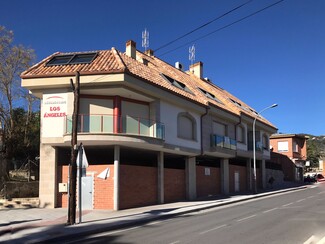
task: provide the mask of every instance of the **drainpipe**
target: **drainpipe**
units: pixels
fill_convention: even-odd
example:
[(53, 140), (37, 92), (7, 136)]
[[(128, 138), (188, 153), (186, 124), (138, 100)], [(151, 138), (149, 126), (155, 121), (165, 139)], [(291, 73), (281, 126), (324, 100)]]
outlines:
[(237, 126), (241, 124), (242, 120), (242, 119), (241, 115), (239, 118), (239, 122), (236, 124), (235, 125), (235, 139), (237, 142)]
[(200, 124), (201, 140), (201, 155), (199, 156), (203, 156), (204, 152), (203, 145), (203, 127), (202, 125), (203, 117), (207, 115), (210, 108), (209, 106), (206, 107), (206, 111), (205, 113), (201, 115), (200, 120)]

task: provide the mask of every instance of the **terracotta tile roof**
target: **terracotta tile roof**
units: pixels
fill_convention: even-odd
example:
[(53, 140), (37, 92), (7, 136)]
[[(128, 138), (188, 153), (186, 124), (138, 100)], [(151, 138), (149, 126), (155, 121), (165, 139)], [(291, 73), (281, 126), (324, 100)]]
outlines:
[[(212, 83), (202, 79), (189, 72), (185, 72), (176, 68), (156, 57), (147, 55), (141, 52), (137, 51), (136, 60), (113, 48), (110, 50), (105, 50), (99, 51), (95, 59), (90, 64), (78, 64), (58, 65), (46, 66), (47, 62), (55, 55), (83, 54), (90, 52), (67, 53), (56, 53), (46, 58), (21, 74), (22, 79), (48, 77), (75, 75), (75, 71), (79, 71), (81, 75), (83, 74), (100, 74), (121, 73), (125, 72), (142, 79), (147, 82), (179, 95), (204, 106), (211, 105), (222, 109), (237, 115), (243, 113), (255, 119), (256, 112), (249, 106), (231, 94)], [(190, 92), (171, 84), (163, 75), (167, 76), (185, 85)], [(214, 95), (218, 101), (209, 98), (198, 89), (200, 88)], [(275, 128), (275, 126), (261, 116), (257, 119)]]
[(58, 55), (81, 54), (89, 53), (91, 52), (66, 53), (56, 53), (44, 59), (37, 64), (33, 66), (29, 69), (22, 73), (21, 77), (24, 78), (50, 77), (57, 76), (61, 76), (74, 75), (77, 70), (82, 74), (101, 73), (109, 73), (124, 72), (125, 67), (118, 56), (116, 51), (113, 47), (111, 50), (98, 51), (97, 50), (98, 54), (92, 62), (88, 64), (76, 64), (60, 65), (56, 65), (46, 66), (47, 63), (53, 56)]

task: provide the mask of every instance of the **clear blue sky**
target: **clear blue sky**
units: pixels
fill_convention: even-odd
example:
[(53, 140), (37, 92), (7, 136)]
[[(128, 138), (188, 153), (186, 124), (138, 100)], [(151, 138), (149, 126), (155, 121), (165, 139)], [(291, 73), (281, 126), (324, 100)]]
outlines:
[[(279, 103), (278, 107), (266, 111), (262, 115), (275, 124), (281, 133), (306, 133), (325, 136), (325, 0), (286, 0), (256, 15), (198, 41), (193, 40), (235, 21), (277, 1), (278, 0), (254, 0), (242, 8), (154, 54), (172, 64), (179, 60), (187, 70), (190, 63), (188, 59), (189, 44), (165, 55), (161, 55), (188, 42), (196, 45), (196, 61), (202, 61), (204, 65), (204, 76), (209, 78), (216, 84), (238, 97), (258, 111), (274, 103)], [(1, 2), (0, 17), (0, 24), (14, 31), (16, 43), (35, 49), (38, 61), (55, 52), (100, 50), (114, 47), (121, 51), (125, 51), (125, 42), (131, 39), (137, 42), (137, 48), (141, 51), (141, 33), (146, 27), (150, 33), (150, 48), (154, 50), (172, 40), (246, 2), (248, 0), (169, 0), (165, 1), (151, 0), (138, 1), (130, 0), (119, 1), (105, 0), (54, 0), (50, 1), (38, 0), (23, 1), (12, 0)]]

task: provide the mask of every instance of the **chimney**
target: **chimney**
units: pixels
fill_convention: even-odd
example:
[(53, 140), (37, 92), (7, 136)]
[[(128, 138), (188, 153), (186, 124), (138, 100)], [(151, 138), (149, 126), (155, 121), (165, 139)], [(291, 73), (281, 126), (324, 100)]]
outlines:
[(203, 78), (203, 63), (201, 62), (196, 62), (198, 63), (194, 63), (193, 65), (190, 65), (190, 72), (191, 72), (196, 76), (201, 79)]
[(154, 51), (151, 49), (149, 49), (145, 51), (145, 54), (149, 56), (154, 56)]
[(128, 42), (127, 40), (126, 47), (126, 55), (134, 59), (136, 59), (136, 44), (133, 40), (129, 40)]

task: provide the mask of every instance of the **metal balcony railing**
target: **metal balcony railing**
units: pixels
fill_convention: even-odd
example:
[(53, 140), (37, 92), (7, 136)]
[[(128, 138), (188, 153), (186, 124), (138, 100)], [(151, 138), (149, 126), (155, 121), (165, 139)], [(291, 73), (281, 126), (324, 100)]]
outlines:
[(228, 137), (224, 136), (221, 136), (213, 134), (211, 136), (211, 146), (214, 147), (220, 147), (229, 149), (234, 150), (238, 149), (237, 148), (237, 141)]
[[(122, 116), (118, 117), (111, 115), (96, 114), (90, 115), (80, 114), (78, 120), (78, 133), (84, 133), (95, 134), (99, 133), (112, 134), (127, 134), (134, 135), (151, 137), (161, 139), (165, 139), (165, 128), (163, 123), (162, 123), (147, 119), (133, 117), (131, 116)], [(66, 118), (66, 133), (69, 134), (72, 132), (72, 116), (68, 115)]]

